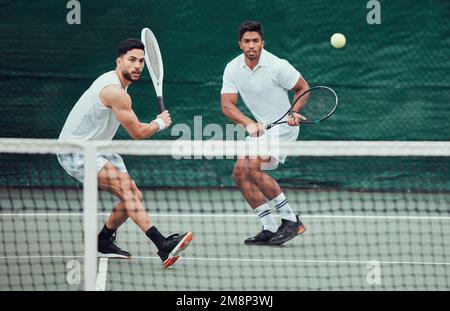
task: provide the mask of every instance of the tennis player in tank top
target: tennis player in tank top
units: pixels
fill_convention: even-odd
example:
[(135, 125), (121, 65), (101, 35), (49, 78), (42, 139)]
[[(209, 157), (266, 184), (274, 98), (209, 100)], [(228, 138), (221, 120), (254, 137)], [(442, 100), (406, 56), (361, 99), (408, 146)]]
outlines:
[[(128, 85), (139, 79), (145, 64), (143, 43), (137, 39), (126, 39), (118, 46), (115, 70), (106, 73), (97, 78), (76, 103), (69, 115), (59, 136), (59, 140), (63, 141), (76, 140), (112, 140), (121, 124), (133, 139), (145, 139), (170, 126), (172, 121), (169, 112), (165, 111), (160, 114), (150, 123), (141, 123), (132, 109), (132, 101), (127, 92)], [(114, 206), (106, 223), (98, 234), (98, 253), (100, 257), (123, 258), (131, 258), (131, 254), (118, 246), (116, 242), (116, 231), (128, 218), (132, 219), (136, 224), (156, 246), (164, 267), (169, 267), (179, 258), (180, 252), (188, 246), (192, 239), (192, 233), (174, 234), (167, 237), (163, 236), (153, 224), (143, 204), (143, 195), (132, 178), (128, 173), (122, 158), (117, 154), (98, 154), (96, 160), (96, 166), (99, 188), (110, 192), (119, 199), (119, 203)], [(68, 174), (82, 182), (84, 165), (83, 154), (58, 154), (58, 161)]]

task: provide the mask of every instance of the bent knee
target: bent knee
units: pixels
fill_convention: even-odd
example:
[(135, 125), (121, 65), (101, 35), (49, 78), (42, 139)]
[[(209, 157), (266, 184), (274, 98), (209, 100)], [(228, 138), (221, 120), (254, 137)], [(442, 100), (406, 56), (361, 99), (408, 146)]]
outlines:
[(135, 182), (129, 175), (125, 173), (121, 173), (114, 182), (110, 183), (110, 188), (111, 192), (117, 196), (121, 201), (136, 200), (143, 201), (143, 196), (141, 192), (137, 187)]
[(249, 179), (254, 183), (258, 183), (262, 178), (262, 172), (260, 170), (256, 169), (249, 169), (247, 174)]
[(239, 166), (235, 166), (233, 170), (232, 176), (234, 180), (236, 183), (240, 183), (246, 180), (247, 178), (246, 171), (245, 167)]

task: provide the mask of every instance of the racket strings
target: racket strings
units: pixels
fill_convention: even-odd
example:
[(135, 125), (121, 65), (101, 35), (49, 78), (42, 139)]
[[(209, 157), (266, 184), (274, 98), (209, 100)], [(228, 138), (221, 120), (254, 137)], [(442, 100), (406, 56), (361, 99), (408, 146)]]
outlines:
[(145, 52), (148, 56), (149, 63), (148, 65), (153, 72), (157, 80), (161, 79), (160, 75), (159, 54), (158, 56), (157, 48), (154, 44), (154, 42), (151, 36), (147, 31), (145, 34), (145, 40), (144, 44), (145, 48)]
[(320, 120), (330, 114), (334, 109), (336, 104), (336, 100), (335, 96), (333, 92), (327, 89), (316, 89), (310, 93), (305, 105), (300, 110), (300, 114), (304, 116), (308, 120), (312, 121), (316, 120)]

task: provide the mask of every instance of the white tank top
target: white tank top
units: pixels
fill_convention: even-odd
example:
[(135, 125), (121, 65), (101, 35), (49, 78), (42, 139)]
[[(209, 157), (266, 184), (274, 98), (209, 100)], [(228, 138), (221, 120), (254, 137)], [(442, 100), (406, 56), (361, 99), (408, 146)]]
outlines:
[(59, 140), (70, 140), (74, 139), (87, 140), (111, 140), (117, 131), (120, 125), (112, 109), (105, 106), (99, 98), (99, 94), (102, 89), (109, 85), (121, 85), (120, 81), (115, 71), (111, 71), (102, 75), (96, 79), (80, 98), (75, 105), (67, 118), (59, 137)]

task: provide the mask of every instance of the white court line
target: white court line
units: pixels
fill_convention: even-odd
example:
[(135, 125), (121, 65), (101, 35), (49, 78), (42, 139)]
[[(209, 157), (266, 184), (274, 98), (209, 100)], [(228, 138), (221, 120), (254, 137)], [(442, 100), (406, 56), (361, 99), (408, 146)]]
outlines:
[(33, 255), (31, 256), (0, 256), (0, 259), (40, 259), (51, 258), (49, 259), (56, 258), (84, 258), (84, 256), (80, 256), (74, 255), (73, 256), (67, 255)]
[[(180, 257), (184, 260), (203, 261), (222, 261), (245, 262), (266, 262), (271, 263), (275, 262), (280, 263), (313, 263), (346, 264), (363, 264), (365, 265), (369, 262), (374, 261), (374, 259), (366, 260), (368, 261), (358, 260), (320, 260), (286, 259), (265, 259), (243, 258), (211, 258), (189, 257)], [(403, 261), (381, 261), (375, 260), (381, 264), (387, 264), (410, 265), (439, 265), (450, 266), (450, 262), (425, 262)], [(160, 257), (150, 256), (133, 256), (133, 259), (156, 259), (160, 260)]]
[[(83, 217), (84, 213), (0, 213), (0, 217), (13, 217), (17, 216), (24, 217)], [(109, 213), (98, 213), (99, 216), (104, 216), (109, 215)]]
[(304, 215), (300, 215), (300, 217), (309, 218), (322, 218), (345, 219), (380, 219), (387, 220), (391, 219), (408, 220), (450, 220), (450, 216), (408, 216), (386, 215), (310, 215), (306, 214)]
[(96, 291), (105, 291), (106, 283), (107, 272), (108, 264), (108, 258), (100, 258), (99, 263), (98, 272), (96, 282)]
[[(249, 258), (216, 258), (210, 257), (206, 258), (198, 257), (182, 257), (183, 260), (202, 261), (210, 261), (223, 262), (227, 261), (236, 262), (266, 262), (270, 263), (274, 262), (283, 263), (318, 263), (341, 264), (366, 264), (375, 259), (365, 260), (319, 260), (297, 259), (271, 259)], [(374, 260), (381, 264), (416, 265), (435, 265), (450, 266), (450, 262), (428, 262), (406, 261), (390, 261)], [(2, 256), (0, 259), (30, 259), (53, 258), (82, 258), (85, 256)], [(160, 261), (160, 257), (152, 256), (133, 256), (132, 259), (156, 259)], [(100, 266), (102, 262), (101, 259), (108, 259), (106, 258), (100, 258), (99, 272), (100, 274)], [(105, 268), (105, 274), (107, 271), (107, 264)]]
[[(450, 216), (407, 216), (387, 215), (383, 216), (379, 215), (336, 215), (330, 214), (326, 215), (316, 214), (301, 214), (299, 218), (321, 218), (344, 219), (394, 219), (417, 220), (450, 220)], [(204, 217), (227, 218), (231, 217), (246, 218), (255, 218), (255, 215), (251, 214), (155, 214), (151, 214), (151, 215), (159, 217)], [(279, 215), (274, 215), (274, 217), (279, 218)]]
[[(450, 216), (411, 216), (389, 215), (339, 215), (327, 214), (323, 215), (319, 214), (301, 214), (300, 218), (314, 218), (321, 219), (325, 218), (338, 219), (380, 219), (387, 220), (391, 219), (396, 220), (437, 220), (448, 221), (450, 220)], [(166, 214), (150, 213), (151, 216), (160, 217), (173, 217), (210, 218), (253, 218), (256, 216), (252, 214)], [(82, 217), (84, 213), (0, 213), (0, 217), (75, 217)], [(110, 213), (99, 213), (98, 216), (108, 216)], [(281, 217), (278, 215), (273, 215), (276, 217)]]

